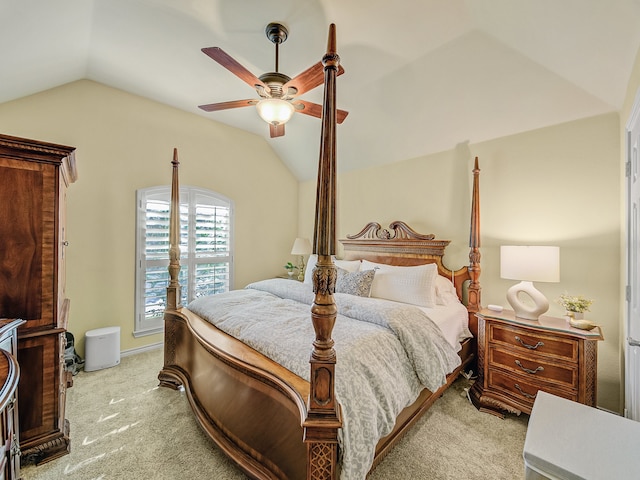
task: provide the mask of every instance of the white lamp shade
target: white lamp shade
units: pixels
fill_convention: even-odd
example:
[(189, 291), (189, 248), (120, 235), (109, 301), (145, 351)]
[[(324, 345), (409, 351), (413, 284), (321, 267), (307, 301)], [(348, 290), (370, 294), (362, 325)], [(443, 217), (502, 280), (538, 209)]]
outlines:
[(261, 118), (268, 123), (275, 125), (280, 125), (284, 124), (290, 120), (295, 110), (294, 106), (288, 101), (276, 98), (272, 98), (268, 99), (263, 99), (257, 103), (256, 108)]
[(501, 278), (508, 279), (535, 282), (559, 282), (560, 276), (559, 247), (555, 246), (501, 246), (500, 255), (500, 263), (501, 267), (500, 272)]
[(311, 245), (309, 240), (305, 238), (296, 238), (293, 245), (291, 252), (292, 255), (308, 255), (312, 253)]

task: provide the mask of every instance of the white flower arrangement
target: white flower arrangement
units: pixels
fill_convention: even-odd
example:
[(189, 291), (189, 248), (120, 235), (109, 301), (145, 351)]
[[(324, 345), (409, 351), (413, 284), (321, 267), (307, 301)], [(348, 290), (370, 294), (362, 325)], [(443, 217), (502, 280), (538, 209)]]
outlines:
[(573, 296), (566, 294), (561, 294), (557, 302), (564, 307), (566, 311), (582, 313), (588, 311), (593, 302), (594, 301), (586, 298), (581, 295)]

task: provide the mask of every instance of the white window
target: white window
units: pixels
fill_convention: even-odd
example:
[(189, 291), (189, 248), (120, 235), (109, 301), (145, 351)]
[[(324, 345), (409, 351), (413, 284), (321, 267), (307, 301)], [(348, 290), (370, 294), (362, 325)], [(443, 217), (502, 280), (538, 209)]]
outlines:
[[(226, 292), (232, 283), (232, 201), (218, 194), (197, 187), (180, 187), (180, 260), (181, 268), (179, 276), (183, 305), (200, 296)], [(162, 332), (163, 328), (163, 315), (166, 299), (166, 288), (168, 284), (170, 193), (170, 186), (164, 186), (137, 190), (136, 292), (134, 337)]]

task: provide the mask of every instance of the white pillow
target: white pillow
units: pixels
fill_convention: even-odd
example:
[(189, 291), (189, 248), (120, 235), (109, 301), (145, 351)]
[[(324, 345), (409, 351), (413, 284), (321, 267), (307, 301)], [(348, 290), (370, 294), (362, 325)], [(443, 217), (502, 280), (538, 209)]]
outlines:
[(375, 269), (376, 271), (371, 290), (370, 296), (426, 307), (435, 307), (435, 286), (438, 275), (436, 263), (414, 266), (391, 266), (362, 260), (361, 270), (368, 270)]
[(438, 275), (436, 279), (435, 287), (436, 291), (436, 294), (447, 292), (456, 293), (455, 287), (451, 280), (443, 276)]
[(310, 285), (313, 283), (312, 278), (312, 272), (314, 267), (315, 269), (315, 265), (317, 262), (317, 255), (312, 253), (309, 257), (305, 266), (305, 272), (304, 279), (303, 283), (310, 284)]
[(359, 260), (342, 260), (334, 259), (334, 262), (337, 267), (345, 270), (350, 273), (360, 271), (361, 261)]
[(435, 289), (436, 305), (450, 305), (454, 303), (460, 303), (454, 284), (447, 278), (440, 275), (436, 276)]
[[(317, 262), (317, 254), (311, 254), (308, 259), (307, 263), (305, 267), (304, 283), (312, 285), (313, 283), (312, 273), (315, 266)], [(342, 268), (348, 272), (355, 272), (360, 270), (360, 260), (347, 261), (345, 260), (338, 260), (334, 258), (334, 262), (338, 268)]]
[(436, 304), (438, 305), (447, 306), (462, 303), (457, 295), (450, 292), (445, 292), (440, 294), (436, 295)]

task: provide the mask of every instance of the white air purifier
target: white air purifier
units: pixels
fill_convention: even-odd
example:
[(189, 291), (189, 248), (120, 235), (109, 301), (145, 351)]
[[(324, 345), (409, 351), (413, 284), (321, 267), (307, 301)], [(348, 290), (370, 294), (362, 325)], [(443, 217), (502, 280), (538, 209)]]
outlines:
[(120, 327), (106, 327), (87, 331), (85, 334), (85, 358), (84, 371), (93, 371), (107, 368), (115, 366), (120, 363)]

